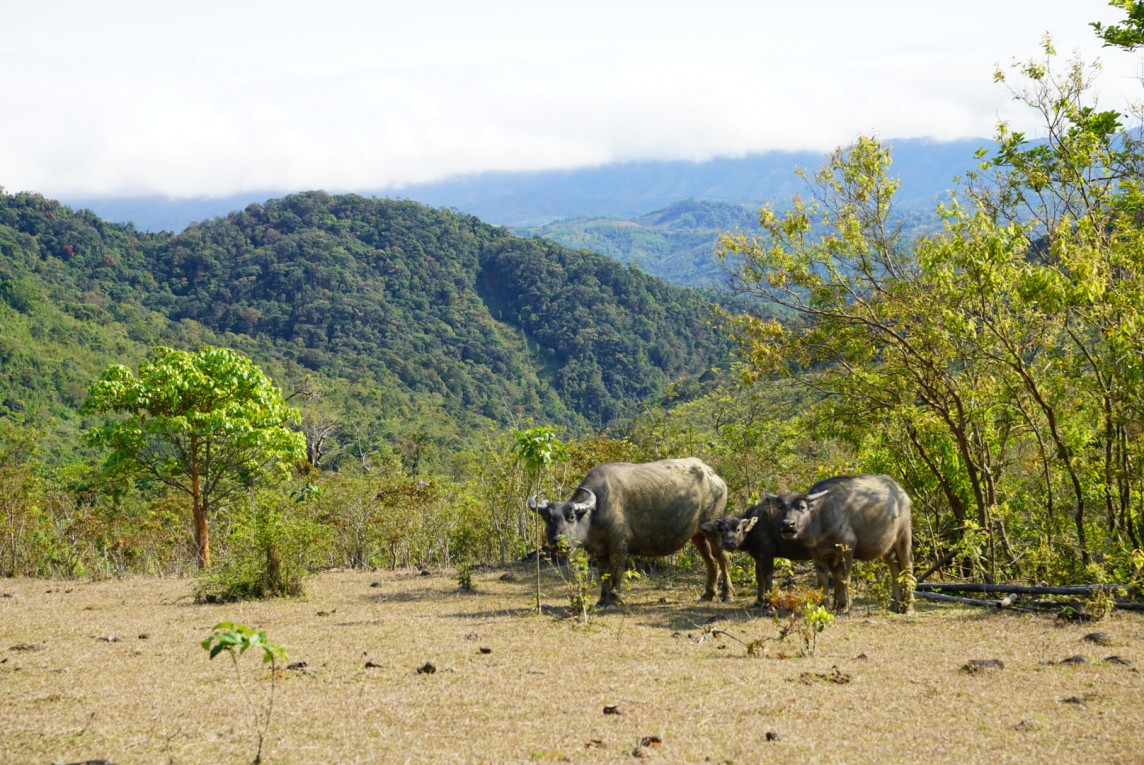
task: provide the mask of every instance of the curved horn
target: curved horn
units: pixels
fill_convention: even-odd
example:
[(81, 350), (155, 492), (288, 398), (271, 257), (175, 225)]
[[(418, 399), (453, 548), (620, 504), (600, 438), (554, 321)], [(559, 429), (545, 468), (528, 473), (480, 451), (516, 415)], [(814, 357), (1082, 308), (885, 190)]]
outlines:
[(764, 495), (765, 499), (772, 501), (779, 500), (779, 495), (766, 492)]
[(594, 508), (597, 502), (596, 495), (590, 490), (584, 487), (579, 487), (579, 491), (582, 491), (588, 495), (588, 499), (582, 502), (574, 503), (573, 509), (578, 512), (588, 511)]
[(811, 502), (815, 501), (819, 499), (827, 494), (829, 490), (824, 490), (807, 496), (806, 499), (807, 502)]
[(547, 502), (538, 505), (537, 498), (539, 494), (535, 494), (528, 498), (527, 503), (528, 507), (533, 510), (539, 512), (548, 506)]

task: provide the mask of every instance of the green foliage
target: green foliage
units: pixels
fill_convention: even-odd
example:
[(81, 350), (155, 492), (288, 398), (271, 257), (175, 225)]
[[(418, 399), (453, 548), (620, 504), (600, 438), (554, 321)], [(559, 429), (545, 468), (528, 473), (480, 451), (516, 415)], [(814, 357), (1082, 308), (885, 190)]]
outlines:
[(42, 505), (45, 498), (39, 471), (42, 467), (38, 454), (38, 432), (30, 425), (0, 418), (0, 576), (7, 577), (40, 573), (41, 561), (48, 557), (38, 543), (43, 540), (45, 528)]
[(461, 564), (456, 570), (456, 579), (461, 590), (468, 592), (475, 592), (475, 585), (473, 581), (473, 567), (467, 564)]
[[(528, 242), (466, 216), (400, 201), (312, 193), (280, 199), (192, 227), (178, 235), (143, 233), (33, 195), (0, 193), (0, 279), (5, 297), (0, 304), (0, 413), (27, 414), (46, 423), (45, 457), (54, 465), (91, 454), (77, 432), (102, 418), (76, 415), (87, 385), (111, 364), (136, 365), (157, 345), (175, 348), (227, 347), (252, 358), (286, 387), (309, 391), (302, 422), (314, 464), (330, 471), (381, 448), (395, 448), (413, 472), (480, 443), (489, 426), (514, 427), (529, 417), (582, 431), (636, 414), (641, 401), (658, 396), (673, 381), (686, 386), (726, 353), (727, 340), (708, 326), (712, 301), (689, 290), (673, 288), (598, 255), (571, 252), (548, 242)], [(544, 282), (526, 285), (534, 294), (519, 294), (534, 271)], [(525, 327), (522, 316), (540, 311)]]
[(737, 263), (737, 285), (789, 318), (781, 322), (748, 315), (730, 318), (729, 325), (741, 349), (744, 382), (781, 381), (802, 392), (813, 429), (848, 444), (858, 468), (901, 476), (915, 497), (915, 541), (935, 558), (956, 559), (963, 574), (995, 579), (1051, 570), (1064, 577), (1081, 576), (1094, 548), (1121, 550), (1144, 534), (1138, 510), (1144, 487), (1134, 466), (1141, 458), (1144, 406), (1139, 405), (1144, 354), (1138, 329), (1144, 310), (1144, 268), (1138, 210), (1140, 143), (1121, 131), (1121, 116), (1085, 104), (1090, 71), (1077, 60), (1056, 72), (1051, 43), (1046, 42), (1044, 58), (1015, 66), (1024, 84), (1012, 94), (1043, 116), (1051, 140), (1035, 142), (1001, 124), (995, 155), (982, 151), (980, 170), (969, 175), (960, 196), (941, 208), (946, 230), (907, 242), (889, 216), (898, 181), (889, 174), (891, 151), (867, 137), (835, 152), (820, 170), (805, 175), (809, 194), (795, 198), (781, 214), (765, 207), (760, 213), (761, 236), (724, 236), (723, 255)]
[[(264, 631), (257, 631), (244, 625), (224, 621), (216, 624), (211, 635), (199, 644), (208, 651), (211, 660), (221, 653), (226, 653), (231, 657), (236, 679), (252, 717), (252, 726), (257, 738), (257, 750), (251, 765), (261, 764), (264, 744), (272, 715), (278, 663), (286, 663), (288, 659), (285, 649), (271, 642)], [(253, 650), (261, 654), (262, 663), (270, 665), (271, 688), (264, 706), (257, 706), (243, 681), (237, 659), (248, 650)]]
[(563, 557), (568, 575), (565, 580), (570, 607), (578, 623), (585, 625), (589, 623), (590, 599), (594, 584), (591, 580), (588, 556), (582, 547), (568, 544), (565, 538), (561, 536), (557, 546), (557, 552)]
[(1144, 44), (1144, 3), (1137, 0), (1109, 0), (1109, 5), (1127, 12), (1127, 18), (1121, 23), (1105, 26), (1098, 22), (1090, 24), (1106, 46), (1120, 47), (1126, 50), (1132, 50)]
[(157, 346), (136, 375), (124, 365), (110, 366), (90, 388), (82, 410), (89, 413), (122, 412), (128, 417), (91, 430), (89, 443), (111, 452), (104, 467), (110, 476), (138, 476), (162, 483), (191, 497), (199, 564), (209, 566), (208, 521), (212, 510), (235, 492), (267, 476), (288, 477), (292, 466), (304, 458), (305, 436), (288, 428), (288, 423), (298, 418), (298, 411), (286, 406), (280, 393), (252, 361), (229, 349), (207, 347), (195, 353)]
[(284, 648), (270, 642), (265, 631), (257, 631), (244, 625), (224, 621), (214, 625), (212, 634), (201, 642), (201, 646), (209, 652), (209, 656), (212, 660), (222, 652), (240, 656), (250, 649), (260, 653), (262, 662), (272, 664), (289, 661)]
[(527, 465), (529, 469), (537, 472), (550, 469), (554, 463), (566, 459), (566, 450), (564, 444), (557, 438), (554, 429), (543, 427), (538, 427), (516, 432), (513, 451), (521, 461)]
[[(517, 431), (512, 449), (518, 460), (525, 464), (534, 477), (534, 498), (539, 494), (544, 474), (548, 473), (556, 462), (565, 459), (567, 454), (564, 444), (557, 438), (554, 429), (543, 427), (536, 427), (530, 429)], [(534, 513), (533, 518), (533, 536), (536, 541), (535, 556), (535, 601), (538, 615), (542, 611), (540, 575), (541, 555), (541, 539), (539, 513)]]
[(253, 495), (248, 512), (232, 512), (223, 518), (226, 531), (220, 560), (211, 567), (200, 572), (196, 580), (195, 602), (225, 602), (272, 597), (295, 597), (303, 594), (306, 579), (323, 557), (330, 531), (315, 519), (316, 506), (312, 502), (287, 495), (279, 491), (264, 490)]
[[(778, 628), (778, 636), (772, 639), (782, 642), (792, 634), (796, 634), (801, 641), (800, 654), (805, 657), (813, 656), (817, 648), (817, 637), (833, 622), (834, 617), (822, 604), (823, 594), (820, 590), (800, 588), (786, 590), (774, 588), (766, 596), (768, 609), (772, 612), (774, 625)], [(764, 656), (766, 644), (770, 638), (763, 637), (746, 644), (748, 656)]]
[(601, 253), (623, 263), (635, 264), (643, 271), (678, 285), (718, 287), (725, 276), (710, 255), (720, 232), (743, 228), (752, 224), (757, 214), (752, 205), (693, 200), (686, 200), (630, 220), (599, 216), (573, 218), (521, 229), (522, 233), (554, 240), (567, 247)]

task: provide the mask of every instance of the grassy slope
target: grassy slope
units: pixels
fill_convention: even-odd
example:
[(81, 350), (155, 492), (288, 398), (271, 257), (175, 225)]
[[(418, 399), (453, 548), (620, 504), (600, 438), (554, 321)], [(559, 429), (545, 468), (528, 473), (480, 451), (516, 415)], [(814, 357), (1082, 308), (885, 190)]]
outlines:
[[(697, 640), (709, 618), (743, 640), (778, 634), (772, 621), (747, 613), (745, 596), (732, 605), (697, 605), (698, 581), (638, 583), (626, 609), (597, 616), (588, 628), (564, 619), (565, 586), (550, 573), (543, 586), (552, 609), (540, 618), (528, 607), (532, 585), (524, 569), (515, 582), (501, 582), (497, 571), (476, 574), (477, 593), (462, 595), (448, 574), (327, 573), (313, 581), (307, 599), (204, 606), (191, 604), (189, 580), (135, 579), (92, 583), (8, 580), (1, 584), (0, 633), (0, 763), (70, 762), (103, 757), (115, 762), (243, 762), (253, 757), (255, 740), (227, 657), (210, 661), (198, 644), (221, 619), (263, 628), (311, 671), (283, 673), (265, 752), (270, 763), (628, 761), (643, 739), (657, 735), (662, 743), (639, 748), (642, 755), (672, 762), (832, 762), (865, 763), (1130, 762), (1144, 750), (1143, 616), (1119, 613), (1099, 625), (1059, 625), (1047, 617), (974, 612), (922, 604), (911, 618), (869, 612), (863, 604), (827, 629), (813, 658), (776, 658), (780, 652), (797, 653), (797, 644), (771, 643), (768, 658), (749, 658), (734, 640)], [(266, 672), (249, 654), (238, 663), (257, 700), (270, 688)], [(1005, 669), (970, 674), (960, 669), (971, 659), (1000, 659)], [(1115, 644), (1102, 648), (1082, 638), (1096, 629), (1111, 634)], [(1133, 662), (1132, 668), (1101, 662), (1113, 653)], [(19, 643), (47, 643), (42, 651), (12, 650)], [(825, 681), (836, 669), (851, 679), (846, 685)], [(1077, 653), (1089, 660), (1080, 666), (1057, 663)], [(415, 672), (429, 660), (438, 668), (432, 676)], [(604, 705), (618, 705), (621, 715), (603, 715)]]

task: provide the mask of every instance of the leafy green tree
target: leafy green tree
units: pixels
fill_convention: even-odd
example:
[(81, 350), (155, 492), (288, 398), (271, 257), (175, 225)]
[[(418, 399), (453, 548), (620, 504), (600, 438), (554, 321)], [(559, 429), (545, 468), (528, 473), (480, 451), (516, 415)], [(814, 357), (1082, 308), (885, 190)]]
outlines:
[(293, 465), (305, 458), (305, 436), (287, 426), (298, 419), (298, 411), (286, 406), (279, 391), (251, 360), (227, 348), (206, 347), (196, 353), (157, 346), (135, 376), (126, 366), (112, 365), (89, 387), (83, 413), (125, 413), (127, 417), (90, 430), (90, 443), (111, 451), (104, 468), (109, 474), (148, 478), (173, 487), (191, 497), (196, 554), (200, 568), (210, 566), (209, 521), (213, 510), (239, 489), (251, 487), (258, 479), (273, 475), (287, 476)]
[[(1043, 59), (1016, 65), (1021, 81), (1013, 96), (1042, 115), (1049, 139), (1035, 142), (1001, 123), (995, 153), (980, 151), (980, 170), (970, 175), (961, 196), (940, 207), (944, 231), (909, 242), (891, 224), (890, 210), (898, 182), (889, 176), (890, 150), (865, 137), (832, 154), (821, 170), (806, 177), (809, 196), (796, 198), (782, 216), (765, 207), (760, 213), (761, 236), (724, 236), (723, 253), (737, 257), (737, 286), (789, 316), (783, 323), (754, 316), (736, 317), (730, 324), (747, 363), (747, 380), (784, 377), (816, 399), (817, 416), (873, 463), (893, 465), (902, 476), (918, 470), (919, 485), (938, 489), (949, 510), (933, 531), (954, 549), (982, 549), (968, 560), (986, 576), (1019, 575), (1024, 567), (1062, 577), (1085, 570), (1096, 548), (1120, 554), (1139, 544), (1144, 374), (1144, 277), (1140, 141), (1122, 129), (1122, 115), (1090, 106), (1091, 69), (1076, 59), (1058, 72), (1051, 43), (1046, 39)], [(1093, 510), (1104, 504), (1104, 524)]]
[(1104, 41), (1106, 46), (1119, 47), (1128, 50), (1132, 50), (1144, 44), (1144, 3), (1139, 0), (1110, 0), (1108, 5), (1124, 10), (1127, 14), (1127, 18), (1121, 23), (1105, 26), (1098, 22), (1090, 24)]
[[(1133, 496), (1140, 494), (1139, 465), (1144, 456), (1138, 435), (1144, 424), (1144, 347), (1138, 327), (1144, 319), (1144, 243), (1142, 177), (1144, 146), (1135, 133), (1123, 129), (1124, 116), (1115, 111), (1099, 111), (1090, 104), (1091, 68), (1075, 58), (1057, 72), (1051, 40), (1045, 40), (1043, 58), (1015, 66), (1023, 84), (1010, 89), (1014, 97), (1042, 115), (1048, 139), (1034, 142), (1002, 125), (998, 134), (999, 151), (988, 158), (970, 186), (971, 198), (994, 218), (1021, 221), (1033, 255), (1017, 265), (1021, 301), (1059, 327), (1060, 345), (1070, 364), (1054, 363), (1067, 377), (1054, 384), (1074, 394), (1061, 410), (1098, 426), (1094, 429), (1069, 426), (1067, 416), (1058, 430), (1047, 409), (1055, 456), (1067, 469), (1077, 498), (1074, 515), (1083, 559), (1088, 557), (1084, 530), (1090, 514), (1083, 497), (1082, 482), (1099, 487), (1109, 534), (1125, 536), (1139, 546), (1141, 535), (1133, 522)], [(1144, 11), (1142, 4), (1113, 2), (1131, 12), (1138, 25)], [(1041, 398), (1026, 377), (1025, 386), (1041, 406)], [(1087, 457), (1089, 476), (1084, 476), (1087, 444), (1098, 445)], [(998, 71), (996, 79), (1008, 83), (1006, 73)], [(1010, 352), (1011, 367), (1022, 363)], [(1041, 390), (1052, 392), (1052, 381)]]

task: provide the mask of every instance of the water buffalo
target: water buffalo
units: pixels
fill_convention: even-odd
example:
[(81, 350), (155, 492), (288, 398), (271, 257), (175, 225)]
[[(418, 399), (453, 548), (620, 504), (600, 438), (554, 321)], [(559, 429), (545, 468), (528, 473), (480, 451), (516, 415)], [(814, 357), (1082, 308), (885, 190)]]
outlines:
[(582, 546), (601, 573), (601, 594), (598, 606), (608, 606), (621, 602), (620, 591), (627, 555), (662, 556), (679, 551), (690, 539), (705, 562), (707, 578), (703, 600), (714, 599), (717, 582), (722, 600), (729, 600), (733, 594), (728, 569), (728, 556), (721, 548), (713, 547), (699, 528), (701, 524), (719, 518), (725, 510), (727, 492), (725, 482), (707, 465), (696, 457), (658, 461), (641, 464), (619, 462), (599, 464), (588, 473), (567, 502), (538, 502), (534, 495), (527, 504), (545, 520), (547, 543), (555, 546), (562, 536), (570, 543)]
[(834, 609), (841, 614), (849, 611), (848, 579), (853, 560), (871, 560), (882, 556), (889, 564), (892, 581), (892, 609), (901, 612), (912, 611), (912, 593), (906, 593), (900, 575), (912, 573), (910, 500), (899, 484), (886, 475), (835, 476), (818, 482), (805, 494), (767, 495), (767, 499), (779, 507), (780, 534), (785, 541), (803, 546), (811, 552), (816, 561), (826, 565), (834, 579)]
[[(796, 541), (784, 539), (780, 533), (781, 507), (775, 502), (766, 500), (748, 508), (746, 512), (739, 516), (732, 515), (702, 524), (701, 528), (712, 544), (725, 550), (742, 550), (748, 552), (755, 561), (755, 575), (757, 586), (757, 596), (754, 606), (761, 607), (766, 604), (766, 594), (772, 586), (775, 557), (780, 557), (789, 560), (814, 560), (814, 555), (811, 550)], [(815, 563), (820, 587), (825, 589), (828, 585), (826, 569), (822, 564)]]

